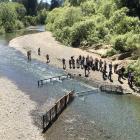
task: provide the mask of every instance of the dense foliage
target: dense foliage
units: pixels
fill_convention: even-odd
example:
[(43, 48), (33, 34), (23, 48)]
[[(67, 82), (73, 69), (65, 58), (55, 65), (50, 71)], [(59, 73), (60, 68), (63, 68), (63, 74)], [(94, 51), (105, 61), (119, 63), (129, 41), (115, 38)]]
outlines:
[[(52, 31), (57, 40), (58, 40), (64, 44), (76, 47), (84, 46), (84, 48), (89, 48), (90, 46), (94, 47), (98, 44), (106, 44), (113, 47), (107, 53), (106, 55), (111, 56), (117, 53), (130, 52), (135, 53), (140, 47), (140, 29), (139, 10), (140, 4), (139, 0), (99, 0), (101, 1), (93, 0), (64, 0), (64, 6), (60, 8), (56, 8), (49, 13), (47, 19), (47, 23), (46, 28), (51, 31)], [(140, 83), (140, 67), (139, 61), (132, 65), (131, 65), (137, 77), (137, 84)], [(137, 57), (135, 56), (137, 59), (140, 55)]]
[[(101, 0), (100, 3), (96, 1), (90, 0), (81, 0), (81, 3), (77, 3), (76, 1), (69, 0), (70, 4), (66, 0), (65, 2), (65, 6), (61, 8), (57, 8), (50, 12), (48, 16), (47, 29), (52, 31), (57, 39), (67, 45), (71, 45), (75, 47), (78, 47), (83, 45), (90, 46), (94, 44), (101, 43), (112, 44), (115, 50), (119, 52), (130, 51), (134, 50), (138, 47), (140, 39), (140, 21), (138, 17), (131, 17), (127, 15), (128, 11), (129, 11), (128, 8), (124, 7), (122, 8), (118, 8), (116, 3), (112, 0), (107, 1), (105, 4), (104, 0)], [(76, 5), (76, 7), (70, 6), (73, 1), (72, 5)]]
[(38, 4), (37, 0), (12, 0), (13, 2), (17, 2), (23, 4), (27, 11), (27, 14), (31, 16), (38, 14), (37, 13), (37, 8)]
[(21, 19), (25, 16), (26, 10), (23, 5), (16, 3), (10, 3), (12, 2), (6, 3), (2, 2), (1, 4), (0, 2), (0, 33), (9, 32), (10, 32), (16, 29), (20, 29), (24, 27), (24, 26), (21, 20), (23, 20)]
[(128, 67), (128, 71), (130, 71), (130, 70), (134, 72), (135, 78), (135, 82), (136, 86), (139, 86), (140, 88), (140, 59), (138, 59), (135, 63), (131, 63)]
[(0, 2), (0, 34), (7, 32), (12, 32), (12, 31), (21, 29), (25, 27), (26, 26), (34, 25), (39, 24), (45, 24), (46, 19), (47, 15), (47, 13), (46, 9), (41, 9), (41, 5), (40, 8), (38, 11), (36, 16), (32, 16), (28, 14), (26, 9), (23, 4), (22, 4), (15, 2), (10, 2), (6, 1), (8, 2), (3, 1), (5, 2)]

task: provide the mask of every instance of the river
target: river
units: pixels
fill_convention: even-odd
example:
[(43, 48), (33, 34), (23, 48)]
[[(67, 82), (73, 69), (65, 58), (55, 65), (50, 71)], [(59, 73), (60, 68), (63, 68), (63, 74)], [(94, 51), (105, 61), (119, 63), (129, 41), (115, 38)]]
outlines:
[[(98, 92), (94, 92), (91, 94), (86, 96), (76, 97), (70, 106), (64, 111), (60, 117), (52, 127), (48, 130), (44, 136), (45, 140), (104, 140), (108, 139), (113, 140), (140, 140), (140, 132), (139, 134), (140, 126), (140, 98), (130, 95), (117, 95)], [(18, 87), (21, 90), (30, 96), (31, 100), (37, 102), (38, 106), (38, 110), (31, 113), (35, 122), (36, 122), (35, 115), (38, 115), (37, 111), (45, 109), (53, 104), (58, 98), (62, 96), (66, 93), (73, 89), (77, 92), (84, 90), (88, 90), (94, 88), (88, 85), (83, 82), (74, 80), (57, 81), (44, 86), (43, 88), (37, 88), (37, 80), (59, 75), (64, 74), (63, 70), (53, 67), (41, 62), (34, 60), (28, 62), (26, 57), (21, 53), (13, 48), (8, 46), (8, 42), (13, 38), (22, 35), (31, 33), (35, 33), (43, 30), (42, 26), (38, 26), (37, 29), (29, 30), (31, 29), (15, 32), (17, 33), (6, 34), (0, 37), (0, 77), (6, 77), (15, 83)]]

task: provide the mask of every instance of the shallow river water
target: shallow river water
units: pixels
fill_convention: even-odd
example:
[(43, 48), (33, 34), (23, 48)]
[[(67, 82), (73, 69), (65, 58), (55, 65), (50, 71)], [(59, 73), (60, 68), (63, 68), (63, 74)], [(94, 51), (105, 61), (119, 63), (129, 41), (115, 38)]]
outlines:
[[(103, 93), (98, 92), (94, 92), (86, 96), (76, 97), (70, 106), (64, 111), (60, 117), (56, 122), (46, 133), (44, 137), (47, 140), (104, 140), (108, 139), (113, 140), (140, 140), (140, 98), (130, 95), (125, 95), (125, 96)], [(17, 36), (36, 32), (38, 31), (29, 30), (27, 31), (19, 32), (10, 34), (6, 34), (0, 37), (0, 76), (7, 77), (12, 81), (24, 92), (30, 96), (30, 98), (38, 104), (38, 108), (46, 108), (54, 103), (56, 99), (62, 96), (66, 93), (73, 89), (77, 92), (85, 90), (93, 89), (95, 88), (88, 85), (83, 82), (74, 80), (57, 81), (44, 86), (43, 88), (37, 88), (37, 80), (51, 77), (59, 75), (64, 74), (63, 70), (50, 66), (36, 60), (32, 60), (32, 62), (28, 62), (25, 56), (13, 48), (10, 48), (8, 45), (9, 40)], [(43, 31), (43, 27), (39, 27), (36, 29)]]

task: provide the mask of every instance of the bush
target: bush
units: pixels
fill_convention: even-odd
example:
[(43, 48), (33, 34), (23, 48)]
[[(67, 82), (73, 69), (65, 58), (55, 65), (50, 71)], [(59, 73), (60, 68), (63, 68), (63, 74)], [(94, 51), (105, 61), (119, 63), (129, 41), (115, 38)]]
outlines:
[(5, 30), (3, 26), (0, 26), (0, 34), (4, 34), (5, 32)]
[(73, 24), (81, 20), (81, 12), (80, 8), (68, 7), (62, 9), (61, 7), (60, 11), (56, 9), (49, 13), (48, 17), (47, 24), (48, 29), (54, 31), (58, 29), (62, 29), (64, 27), (69, 26), (69, 27), (73, 26)]
[(39, 11), (37, 15), (37, 22), (40, 24), (45, 24), (46, 20), (47, 22), (47, 18), (48, 12), (45, 10), (47, 9), (42, 9), (44, 10)]
[(24, 28), (24, 25), (21, 21), (17, 20), (15, 24), (17, 30), (18, 29), (19, 30)]
[(96, 11), (95, 2), (94, 4), (92, 0), (88, 0), (90, 1), (87, 1), (83, 3), (81, 3), (80, 7), (81, 7), (83, 15), (86, 16), (91, 16), (96, 13)]
[(113, 46), (115, 50), (122, 52), (126, 51), (125, 50), (127, 37), (124, 35), (120, 35), (116, 37), (113, 41)]
[(25, 16), (24, 21), (24, 25), (26, 26), (33, 25), (33, 26), (37, 25), (37, 17), (33, 16)]
[(60, 41), (65, 44), (75, 46), (73, 47), (84, 46), (91, 46), (95, 44), (101, 43), (105, 43), (113, 46), (113, 51), (109, 52), (109, 55), (115, 53), (115, 49), (117, 52), (134, 51), (139, 46), (140, 42), (139, 34), (140, 32), (140, 21), (138, 18), (130, 17), (127, 14), (129, 10), (126, 7), (118, 8), (115, 3), (114, 0), (107, 0), (109, 1), (102, 0), (98, 1), (92, 0), (83, 0), (78, 2), (80, 3), (74, 7), (70, 5), (76, 5), (74, 3), (79, 1), (73, 1), (72, 2), (73, 4), (68, 0), (66, 3), (68, 4), (63, 6), (65, 7), (57, 8), (55, 9), (48, 14), (46, 28), (51, 31), (52, 31), (56, 38)]
[(130, 70), (134, 72), (135, 78), (135, 82), (136, 86), (140, 86), (140, 59), (138, 59), (135, 63), (131, 63), (128, 67), (127, 70)]
[(88, 37), (95, 29), (95, 25), (93, 20), (86, 20), (88, 21), (84, 21), (76, 23), (72, 26), (71, 33), (71, 40), (70, 38), (71, 42), (71, 45), (75, 47), (76, 47), (80, 46), (82, 42), (85, 42), (88, 38)]
[(26, 11), (23, 5), (17, 3), (9, 2), (5, 3), (7, 2), (1, 2), (0, 5), (0, 32), (2, 33), (7, 32), (11, 32), (15, 30), (20, 29), (24, 27), (20, 20), (22, 18), (23, 18)]
[(107, 51), (106, 56), (109, 56), (110, 57), (118, 53), (117, 52), (115, 49), (110, 49), (112, 50)]

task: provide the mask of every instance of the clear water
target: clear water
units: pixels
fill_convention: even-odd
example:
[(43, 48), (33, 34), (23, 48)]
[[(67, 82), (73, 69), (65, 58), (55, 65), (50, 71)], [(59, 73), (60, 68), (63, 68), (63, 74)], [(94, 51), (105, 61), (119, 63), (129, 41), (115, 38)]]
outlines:
[[(93, 92), (93, 93), (87, 96), (76, 97), (73, 103), (64, 111), (60, 117), (56, 122), (46, 133), (44, 138), (47, 140), (104, 140), (108, 139), (115, 140), (140, 140), (140, 132), (139, 134), (140, 126), (140, 99), (131, 95), (125, 96), (110, 94)], [(57, 99), (69, 91), (73, 89), (78, 92), (84, 90), (88, 90), (94, 88), (81, 82), (74, 80), (56, 81), (47, 85), (42, 88), (37, 88), (37, 80), (59, 75), (64, 74), (63, 70), (48, 66), (44, 63), (34, 60), (29, 63), (26, 58), (19, 52), (12, 48), (8, 47), (8, 41), (14, 37), (24, 34), (32, 33), (38, 31), (31, 31), (27, 31), (17, 32), (17, 33), (0, 36), (0, 76), (6, 77), (13, 81), (22, 91), (29, 95), (31, 99), (38, 103), (38, 109), (46, 109), (54, 103), (56, 99)], [(36, 28), (39, 30), (40, 27)], [(42, 28), (41, 26), (41, 31), (43, 31)]]

